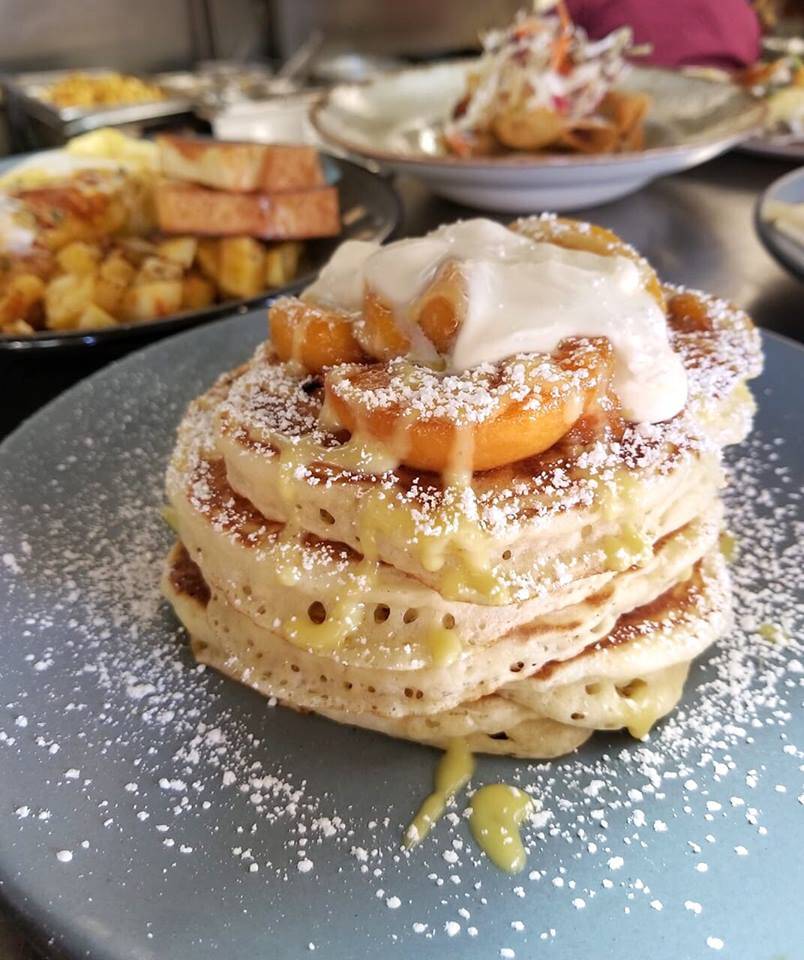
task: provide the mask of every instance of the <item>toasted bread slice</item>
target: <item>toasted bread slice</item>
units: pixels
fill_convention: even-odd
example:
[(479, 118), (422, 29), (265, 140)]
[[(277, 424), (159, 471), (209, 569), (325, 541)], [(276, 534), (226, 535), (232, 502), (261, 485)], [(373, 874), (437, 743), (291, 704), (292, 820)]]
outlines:
[(232, 192), (256, 192), (269, 193), (312, 188), (324, 185), (325, 181), (318, 153), (314, 147), (303, 145), (268, 145), (255, 143), (214, 141), (210, 139), (164, 135), (157, 138), (162, 172), (165, 176)]
[(337, 190), (333, 187), (320, 187), (315, 189), (268, 194), (248, 194), (211, 190), (188, 184), (164, 180), (157, 185), (155, 198), (159, 228), (166, 233), (218, 236), (250, 236), (267, 240), (302, 239), (335, 235), (341, 231)]

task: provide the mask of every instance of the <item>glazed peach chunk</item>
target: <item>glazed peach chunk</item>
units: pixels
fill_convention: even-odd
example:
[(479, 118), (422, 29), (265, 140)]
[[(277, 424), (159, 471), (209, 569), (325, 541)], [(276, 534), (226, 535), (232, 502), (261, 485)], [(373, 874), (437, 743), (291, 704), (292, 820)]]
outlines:
[(352, 317), (333, 309), (308, 303), (297, 298), (287, 297), (276, 301), (269, 310), (270, 338), (278, 357), (284, 361), (295, 360), (311, 373), (317, 373), (330, 366), (341, 363), (359, 362), (365, 358), (363, 351), (354, 336)]
[(565, 340), (554, 354), (515, 357), (498, 364), (489, 364), (458, 374), (441, 374), (405, 359), (329, 371), (324, 378), (327, 409), (343, 427), (354, 433), (366, 434), (387, 445), (402, 463), (413, 468), (444, 473), (457, 469), (483, 471), (537, 455), (554, 445), (584, 413), (593, 408), (607, 392), (613, 360), (610, 344), (605, 338)]

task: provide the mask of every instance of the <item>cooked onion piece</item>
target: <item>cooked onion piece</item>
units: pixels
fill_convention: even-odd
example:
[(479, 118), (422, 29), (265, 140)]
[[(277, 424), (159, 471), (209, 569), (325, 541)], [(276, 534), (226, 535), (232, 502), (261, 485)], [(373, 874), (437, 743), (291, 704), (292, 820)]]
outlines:
[[(507, 147), (517, 150), (532, 151), (543, 149), (559, 142), (566, 129), (566, 121), (554, 110), (542, 106), (530, 107), (526, 105), (517, 105), (509, 108), (496, 115), (492, 122), (492, 130), (499, 141)], [(605, 149), (612, 149), (616, 142), (616, 131), (611, 142)]]

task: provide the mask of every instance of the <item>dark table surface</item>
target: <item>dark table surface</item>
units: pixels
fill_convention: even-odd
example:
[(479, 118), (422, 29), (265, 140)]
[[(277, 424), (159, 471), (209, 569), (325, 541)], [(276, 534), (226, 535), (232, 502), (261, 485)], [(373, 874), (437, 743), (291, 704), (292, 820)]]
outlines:
[[(804, 285), (783, 271), (761, 245), (752, 224), (756, 199), (773, 180), (792, 169), (792, 164), (755, 158), (735, 152), (691, 171), (657, 181), (635, 195), (604, 205), (578, 212), (579, 217), (608, 226), (637, 247), (651, 261), (663, 279), (706, 290), (729, 299), (748, 310), (758, 324), (804, 342)], [(89, 348), (84, 354), (46, 356), (0, 355), (0, 436), (5, 435), (44, 403), (120, 355)], [(406, 208), (399, 235), (414, 235), (455, 219), (476, 215), (476, 211), (434, 197), (423, 185), (402, 177), (397, 184)], [(13, 924), (0, 913), (0, 960), (30, 960), (33, 956)]]

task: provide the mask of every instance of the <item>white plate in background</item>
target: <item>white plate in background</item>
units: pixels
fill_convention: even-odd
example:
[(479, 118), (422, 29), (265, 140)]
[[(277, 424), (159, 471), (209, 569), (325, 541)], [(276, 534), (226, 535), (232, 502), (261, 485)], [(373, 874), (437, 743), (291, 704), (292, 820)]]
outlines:
[(312, 110), (312, 122), (326, 141), (348, 151), (420, 178), (440, 195), (477, 208), (519, 213), (583, 208), (632, 193), (655, 178), (700, 164), (731, 148), (760, 128), (765, 108), (749, 94), (730, 85), (655, 68), (632, 68), (622, 88), (646, 93), (653, 99), (646, 125), (646, 149), (636, 152), (602, 155), (512, 153), (501, 157), (460, 158), (446, 152), (439, 133), (465, 89), (467, 73), (475, 66), (476, 60), (459, 60), (386, 73), (365, 84), (343, 84), (334, 88)]
[(804, 167), (789, 173), (773, 182), (760, 197), (755, 208), (755, 226), (760, 239), (765, 247), (778, 263), (804, 282), (804, 246), (782, 231), (767, 217), (767, 205), (774, 202), (789, 203), (804, 203)]

